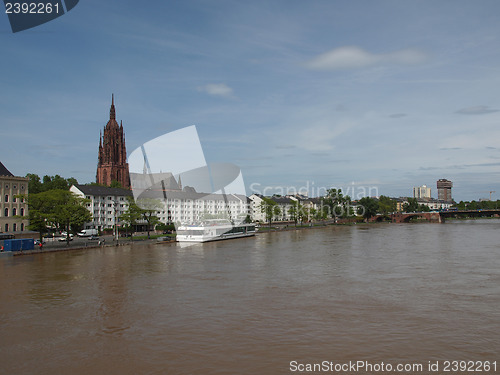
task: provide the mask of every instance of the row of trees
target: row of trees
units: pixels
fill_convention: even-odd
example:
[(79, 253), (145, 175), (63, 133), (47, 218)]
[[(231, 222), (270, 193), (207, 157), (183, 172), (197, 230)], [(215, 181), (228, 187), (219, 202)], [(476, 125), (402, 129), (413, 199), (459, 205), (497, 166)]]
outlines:
[(89, 201), (85, 199), (78, 197), (68, 190), (54, 189), (28, 195), (26, 198), (29, 209), (28, 215), (29, 221), (29, 228), (39, 232), (41, 241), (44, 233), (47, 233), (49, 228), (56, 228), (66, 231), (67, 240), (69, 243), (69, 235), (71, 230), (79, 230), (83, 224), (91, 220), (92, 216), (85, 206)]
[[(54, 228), (65, 231), (68, 242), (70, 233), (79, 231), (85, 223), (92, 220), (92, 215), (86, 207), (90, 200), (78, 197), (68, 190), (54, 189), (33, 194), (23, 198), (27, 200), (29, 211), (28, 215), (30, 224), (29, 228), (38, 232), (42, 241), (42, 235), (49, 232), (49, 228)], [(141, 208), (130, 197), (128, 208), (126, 212), (120, 216), (121, 221), (128, 224), (130, 228), (134, 228), (139, 224), (145, 224), (147, 229), (148, 237), (150, 239), (150, 229), (157, 227), (164, 230), (172, 229), (172, 225), (160, 225), (159, 219), (156, 215), (158, 208), (158, 204), (155, 200), (141, 201)], [(132, 237), (133, 229), (130, 233)]]
[[(40, 238), (51, 229), (66, 231), (68, 242), (70, 232), (78, 232), (85, 223), (92, 220), (92, 216), (86, 206), (91, 201), (79, 197), (69, 191), (70, 187), (79, 182), (74, 178), (64, 178), (58, 175), (52, 176), (45, 175), (42, 179), (36, 174), (26, 174), (29, 179), (28, 195), (18, 197), (27, 200), (28, 208), (29, 229), (39, 232)], [(128, 210), (119, 218), (131, 227), (135, 227), (139, 223), (146, 223), (148, 230), (148, 237), (150, 237), (149, 228), (154, 228), (159, 222), (156, 212), (158, 208), (158, 203), (152, 200), (141, 201), (142, 208), (135, 204), (134, 200), (130, 198)], [(122, 187), (115, 180), (110, 187)], [(172, 227), (164, 225), (166, 230)]]
[(500, 200), (494, 201), (485, 200), (483, 201), (461, 201), (455, 206), (459, 210), (471, 210), (496, 209), (500, 208)]
[(78, 182), (75, 178), (71, 177), (66, 179), (58, 175), (52, 176), (45, 175), (42, 179), (36, 174), (29, 173), (25, 177), (29, 178), (28, 191), (29, 195), (48, 191), (53, 190), (68, 190), (74, 184), (78, 184)]
[[(41, 178), (36, 174), (29, 173), (25, 176), (29, 178), (28, 195), (19, 198), (26, 198), (29, 210), (28, 217), (30, 223), (29, 228), (39, 232), (41, 237), (50, 230), (48, 228), (56, 228), (60, 230), (65, 230), (69, 234), (70, 231), (78, 231), (82, 227), (84, 223), (92, 220), (91, 214), (85, 207), (89, 202), (88, 200), (79, 198), (69, 191), (70, 187), (78, 182), (74, 177), (65, 178), (58, 175), (52, 176), (46, 175)], [(123, 222), (127, 223), (131, 226), (135, 226), (138, 222), (146, 223), (148, 228), (154, 227), (159, 221), (155, 214), (158, 204), (154, 202), (141, 202), (141, 206), (148, 206), (144, 208), (137, 207), (132, 198), (129, 202), (129, 210), (120, 218)], [(122, 188), (121, 184), (113, 180), (110, 187)], [(97, 185), (95, 182), (90, 184)]]
[[(368, 219), (378, 213), (386, 213), (395, 211), (396, 207), (396, 202), (387, 197), (381, 196), (378, 200), (368, 197), (362, 198), (355, 206), (348, 195), (343, 195), (341, 189), (329, 189), (325, 197), (322, 198), (319, 207), (315, 208), (303, 206), (299, 201), (295, 201), (289, 209), (288, 214), (291, 219), (295, 224), (313, 220), (322, 220), (329, 219), (346, 218), (360, 215)], [(275, 202), (272, 198), (262, 197), (261, 211), (264, 215), (267, 223), (271, 224), (273, 220), (280, 217), (282, 210), (277, 202)]]
[[(159, 226), (160, 222), (159, 218), (156, 216), (156, 212), (161, 208), (159, 202), (153, 199), (140, 199), (140, 206), (135, 202), (133, 198), (128, 198), (128, 208), (126, 212), (120, 216), (121, 220), (130, 226), (130, 228), (135, 228), (140, 223), (146, 223), (147, 233), (148, 238), (150, 238), (150, 228), (160, 227), (156, 229), (170, 229), (170, 226)], [(133, 231), (131, 231), (131, 240), (133, 235)]]
[[(397, 210), (397, 202), (392, 198), (385, 196), (381, 196), (377, 199), (369, 197), (365, 197), (354, 203), (348, 195), (343, 195), (341, 189), (329, 189), (325, 197), (322, 198), (318, 208), (307, 208), (298, 201), (294, 202), (288, 211), (288, 215), (294, 223), (312, 220), (319, 220), (343, 218), (358, 216), (368, 219), (378, 214), (387, 215)], [(266, 221), (270, 225), (273, 220), (280, 217), (282, 210), (277, 202), (269, 198), (263, 197), (263, 202), (261, 206), (261, 212), (264, 213)], [(410, 198), (404, 208), (405, 212), (425, 211), (429, 211), (428, 207), (424, 205), (419, 205), (416, 199)]]

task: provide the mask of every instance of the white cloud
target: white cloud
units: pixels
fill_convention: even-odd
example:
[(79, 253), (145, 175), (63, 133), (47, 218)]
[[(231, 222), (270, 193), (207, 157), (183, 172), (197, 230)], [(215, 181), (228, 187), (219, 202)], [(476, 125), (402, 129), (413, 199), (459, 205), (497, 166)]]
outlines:
[(233, 89), (223, 83), (217, 83), (219, 84), (211, 83), (213, 84), (209, 84), (202, 86), (197, 87), (198, 91), (207, 93), (210, 95), (226, 97), (233, 97)]
[(339, 120), (335, 121), (330, 118), (317, 118), (311, 122), (307, 121), (304, 121), (305, 126), (301, 126), (301, 129), (297, 129), (293, 134), (294, 140), (299, 148), (304, 150), (316, 152), (330, 152), (335, 148), (337, 139), (353, 128), (357, 126), (357, 124), (350, 120)]
[(478, 115), (492, 113), (497, 112), (500, 110), (490, 108), (490, 107), (482, 105), (478, 106), (476, 106), (464, 108), (457, 111), (456, 112), (456, 113), (470, 115)]
[(393, 64), (406, 65), (417, 64), (425, 61), (427, 57), (423, 52), (416, 49), (406, 49), (384, 54), (376, 54), (368, 52), (356, 46), (346, 46), (338, 48), (317, 56), (305, 64), (308, 68), (316, 70), (327, 70), (348, 69), (361, 68), (381, 64)]

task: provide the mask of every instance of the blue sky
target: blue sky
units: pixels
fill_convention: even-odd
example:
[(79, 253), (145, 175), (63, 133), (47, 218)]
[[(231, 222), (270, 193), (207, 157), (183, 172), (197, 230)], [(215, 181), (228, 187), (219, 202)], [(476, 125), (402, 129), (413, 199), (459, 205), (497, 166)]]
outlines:
[(500, 197), (500, 21), (500, 2), (492, 0), (481, 1), (292, 1), (157, 1), (147, 2), (82, 0), (70, 13), (39, 27), (13, 34), (6, 15), (0, 18), (0, 41), (2, 48), (0, 88), (1, 162), (16, 175), (30, 173), (71, 176), (83, 183), (95, 180), (99, 134), (108, 120), (111, 96), (114, 92), (118, 122), (123, 119), (128, 153), (154, 137), (191, 125), (197, 126), (207, 162), (232, 162), (240, 166), (249, 192), (269, 186), (281, 189), (307, 187), (312, 194), (324, 187), (341, 187), (355, 193), (374, 186), (380, 195), (411, 196), (413, 186), (428, 184), (437, 198), (436, 181), (442, 177), (454, 181), (453, 198), (469, 200), (485, 197), (494, 189), (493, 199)]

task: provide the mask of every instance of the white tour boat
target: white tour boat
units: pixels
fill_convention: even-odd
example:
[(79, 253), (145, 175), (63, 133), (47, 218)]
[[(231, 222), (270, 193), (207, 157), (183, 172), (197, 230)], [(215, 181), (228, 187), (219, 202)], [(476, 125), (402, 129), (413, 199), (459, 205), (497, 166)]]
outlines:
[(242, 223), (234, 225), (228, 222), (224, 222), (216, 221), (212, 222), (208, 221), (200, 224), (186, 225), (182, 225), (177, 228), (176, 233), (177, 234), (176, 238), (178, 242), (204, 242), (246, 237), (255, 235), (255, 224)]

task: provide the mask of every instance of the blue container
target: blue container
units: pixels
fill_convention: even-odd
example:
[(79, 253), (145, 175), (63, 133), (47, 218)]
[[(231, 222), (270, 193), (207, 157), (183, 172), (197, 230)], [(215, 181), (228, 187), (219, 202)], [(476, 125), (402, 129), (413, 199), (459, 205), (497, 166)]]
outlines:
[(22, 242), (21, 246), (21, 250), (33, 250), (34, 248), (34, 239), (22, 239), (18, 241), (20, 241)]
[(4, 251), (19, 251), (21, 250), (22, 242), (21, 240), (11, 239), (9, 240), (4, 240)]

